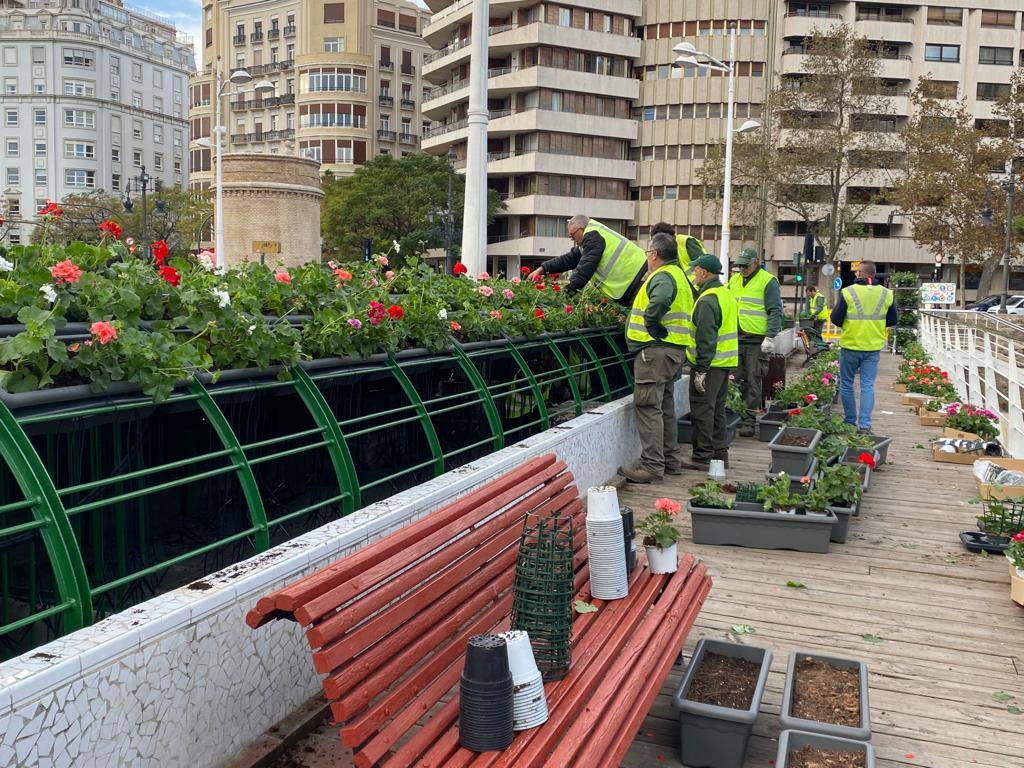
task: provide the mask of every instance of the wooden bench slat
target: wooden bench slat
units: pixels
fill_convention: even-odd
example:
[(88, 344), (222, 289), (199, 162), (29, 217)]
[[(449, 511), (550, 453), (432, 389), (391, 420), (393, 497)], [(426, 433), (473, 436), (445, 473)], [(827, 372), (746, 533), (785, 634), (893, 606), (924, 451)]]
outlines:
[[(658, 660), (657, 673), (644, 677), (644, 687), (634, 705), (626, 707), (627, 717), (625, 724), (608, 738), (601, 734), (599, 742), (594, 742), (593, 749), (588, 743), (579, 759), (578, 765), (592, 765), (596, 768), (619, 768), (646, 716), (661, 690), (675, 659), (675, 654), (667, 654), (665, 658)], [(705, 576), (697, 595), (686, 608), (685, 614), (674, 635), (670, 648), (681, 648), (696, 619), (711, 588), (711, 579)]]
[(515, 502), (521, 497), (532, 493), (539, 483), (546, 483), (538, 492), (543, 495), (549, 479), (566, 469), (565, 462), (557, 462), (539, 475), (523, 481), (511, 489), (466, 513), (459, 519), (406, 546), (400, 551), (365, 570), (353, 570), (345, 581), (295, 608), (294, 615), (302, 625), (309, 625), (326, 616), (362, 593), (372, 589), (390, 575), (404, 570), (505, 507)]
[(506, 492), (531, 477), (545, 471), (556, 462), (555, 454), (546, 454), (532, 460), (484, 485), (449, 505), (320, 570), (257, 601), (256, 607), (247, 615), (246, 622), (254, 629), (266, 621), (284, 613), (293, 613), (299, 606), (356, 574), (386, 559), (416, 541), (460, 518), (477, 507)]
[[(605, 710), (615, 701), (630, 705), (643, 687), (644, 677), (634, 674), (637, 670), (658, 669), (662, 660), (668, 658), (674, 661), (680, 649), (671, 650), (670, 643), (677, 633), (660, 631), (665, 625), (677, 630), (688, 606), (694, 602), (704, 582), (705, 565), (699, 564), (686, 578), (673, 578), (651, 612), (616, 657), (613, 665), (607, 669), (600, 682), (550, 755), (539, 764), (568, 765), (577, 763), (576, 753), (593, 737), (600, 738), (596, 727)], [(673, 595), (670, 590), (677, 585), (684, 588)], [(595, 764), (579, 759), (579, 764), (590, 765)]]

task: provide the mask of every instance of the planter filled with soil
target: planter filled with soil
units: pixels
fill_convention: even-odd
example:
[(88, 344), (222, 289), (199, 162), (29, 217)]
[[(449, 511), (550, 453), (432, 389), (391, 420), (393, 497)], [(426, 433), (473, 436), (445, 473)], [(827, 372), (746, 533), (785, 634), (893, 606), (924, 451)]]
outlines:
[(877, 458), (877, 465), (880, 466), (886, 463), (889, 448), (892, 442), (892, 436), (882, 436), (870, 434), (866, 436), (875, 442), (874, 450)]
[(826, 656), (794, 650), (789, 656), (780, 715), (781, 728), (798, 730), (860, 741), (869, 741), (871, 737), (868, 697), (867, 667), (859, 661)]
[(742, 768), (749, 738), (758, 713), (773, 655), (769, 650), (715, 640), (700, 640), (697, 645), (690, 663), (672, 700), (673, 707), (678, 711), (681, 735), (681, 755), (683, 763), (694, 768)]
[(776, 768), (875, 768), (875, 756), (873, 747), (865, 742), (794, 730), (784, 730), (780, 736), (777, 756), (775, 762)]
[(821, 432), (817, 430), (785, 426), (770, 442), (771, 456), (771, 463), (775, 473), (785, 472), (791, 476), (801, 477), (809, 473), (814, 457), (814, 450), (821, 438)]
[(698, 544), (729, 545), (766, 549), (787, 549), (806, 552), (828, 553), (832, 526), (838, 521), (834, 513), (809, 513), (799, 509), (796, 514), (766, 512), (761, 502), (735, 502), (732, 509), (695, 507), (691, 502), (686, 506), (691, 516), (693, 541)]

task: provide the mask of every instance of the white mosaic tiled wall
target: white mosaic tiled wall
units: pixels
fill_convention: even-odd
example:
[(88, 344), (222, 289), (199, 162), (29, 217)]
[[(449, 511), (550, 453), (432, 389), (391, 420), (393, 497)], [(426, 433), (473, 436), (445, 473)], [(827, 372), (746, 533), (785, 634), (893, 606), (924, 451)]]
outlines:
[[(604, 484), (623, 462), (634, 460), (639, 452), (630, 397), (597, 408), (572, 421), (364, 509), (205, 579), (209, 590), (180, 588), (0, 665), (0, 766), (75, 768), (134, 766), (208, 768), (222, 765), (321, 690), (301, 628), (291, 622), (277, 622), (253, 631), (243, 622), (246, 613), (260, 597), (457, 498), (530, 457), (551, 451), (570, 464), (582, 496), (590, 486)], [(677, 391), (677, 403), (685, 406), (685, 378)]]

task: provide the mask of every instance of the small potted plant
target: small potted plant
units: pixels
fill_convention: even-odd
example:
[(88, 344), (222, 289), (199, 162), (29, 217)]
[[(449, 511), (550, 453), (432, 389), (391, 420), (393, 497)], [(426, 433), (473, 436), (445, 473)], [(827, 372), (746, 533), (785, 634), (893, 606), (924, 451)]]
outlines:
[(837, 522), (832, 528), (831, 541), (837, 543), (845, 543), (847, 537), (850, 518), (857, 514), (863, 490), (860, 474), (856, 468), (848, 464), (837, 463), (822, 469), (811, 492), (805, 495), (804, 504), (809, 509), (817, 507), (824, 501), (824, 506), (815, 511), (829, 510), (837, 516)]
[(773, 511), (778, 513), (795, 514), (798, 506), (803, 505), (803, 497), (793, 490), (791, 478), (786, 472), (780, 472), (771, 483), (764, 486), (759, 491), (758, 498), (763, 504), (763, 508), (765, 512)]
[(1009, 563), (1009, 568), (1011, 583), (1011, 599), (1019, 605), (1024, 606), (1024, 529), (1013, 535), (1007, 548), (1005, 554)]
[(655, 501), (655, 508), (636, 528), (642, 535), (651, 574), (664, 574), (673, 573), (678, 569), (677, 544), (679, 532), (674, 523), (674, 519), (681, 509), (680, 504), (668, 498), (660, 498)]

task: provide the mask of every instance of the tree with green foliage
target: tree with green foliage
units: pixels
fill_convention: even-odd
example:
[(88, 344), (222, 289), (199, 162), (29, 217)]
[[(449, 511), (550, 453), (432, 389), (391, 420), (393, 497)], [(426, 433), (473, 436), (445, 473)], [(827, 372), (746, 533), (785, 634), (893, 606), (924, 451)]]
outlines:
[[(370, 240), (373, 252), (387, 252), (395, 240), (401, 245), (396, 264), (408, 255), (420, 255), (428, 249), (445, 247), (443, 216), (447, 209), (449, 174), (447, 160), (416, 152), (400, 159), (385, 155), (374, 157), (349, 177), (324, 180), (325, 197), (322, 205), (321, 222), (325, 256), (343, 259), (361, 258), (364, 240)], [(464, 196), (464, 177), (454, 173), (453, 185), (454, 247), (458, 248)], [(495, 191), (489, 189), (487, 204), (489, 222), (503, 205)]]

